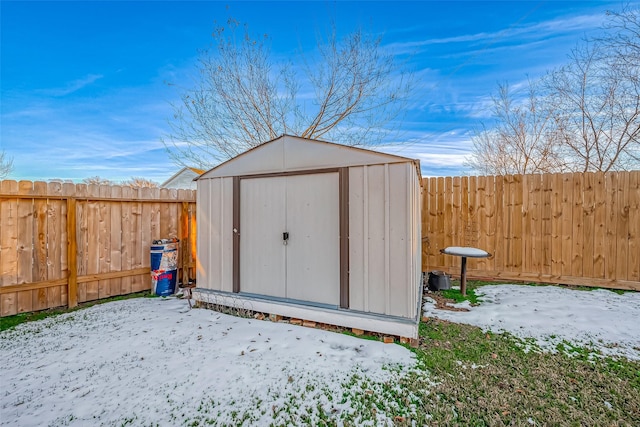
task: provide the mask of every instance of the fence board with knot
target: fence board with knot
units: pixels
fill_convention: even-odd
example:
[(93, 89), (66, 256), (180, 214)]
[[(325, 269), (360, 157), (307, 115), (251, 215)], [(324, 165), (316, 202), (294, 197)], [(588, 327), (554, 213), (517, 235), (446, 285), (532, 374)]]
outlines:
[(55, 182), (39, 182), (6, 180), (0, 183), (0, 316), (64, 306), (74, 307), (79, 303), (151, 289), (149, 247), (156, 238), (176, 237), (180, 239), (179, 267), (178, 276), (182, 282), (195, 277), (195, 190), (184, 190), (91, 185)]
[(449, 246), (469, 246), (482, 248), (493, 254), (489, 259), (468, 259), (468, 276), (478, 279), (497, 279), (590, 286), (640, 291), (640, 171), (624, 172), (550, 174), (470, 177), (424, 178), (422, 223), (423, 243), (423, 271), (442, 270), (454, 275), (459, 273), (460, 258), (440, 254), (440, 249)]

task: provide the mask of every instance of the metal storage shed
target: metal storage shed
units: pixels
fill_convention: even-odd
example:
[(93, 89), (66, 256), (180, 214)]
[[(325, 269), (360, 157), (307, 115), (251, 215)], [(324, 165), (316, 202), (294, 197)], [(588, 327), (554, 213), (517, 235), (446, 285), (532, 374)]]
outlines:
[(197, 179), (197, 287), (193, 293), (194, 299), (216, 304), (417, 339), (422, 288), (421, 269), (421, 178), (418, 160), (325, 142), (284, 135), (246, 152), (204, 173)]

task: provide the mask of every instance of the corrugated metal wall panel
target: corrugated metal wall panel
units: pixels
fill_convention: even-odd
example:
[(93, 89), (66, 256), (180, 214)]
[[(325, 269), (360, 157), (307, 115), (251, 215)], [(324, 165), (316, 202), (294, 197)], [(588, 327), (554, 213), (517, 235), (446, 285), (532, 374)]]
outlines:
[(367, 192), (363, 191), (366, 187), (367, 166), (362, 167), (353, 167), (349, 168), (349, 305), (351, 309), (362, 311), (368, 311), (368, 304), (364, 304), (366, 295), (365, 284), (368, 278), (366, 274), (366, 266), (368, 259), (368, 246), (364, 243), (368, 241), (368, 227), (365, 221), (365, 213), (368, 202), (366, 197)]
[(198, 181), (197, 202), (198, 225), (197, 254), (197, 286), (208, 289), (228, 291), (232, 291), (232, 178), (218, 178)]
[(411, 318), (416, 317), (416, 308), (420, 297), (418, 288), (421, 278), (420, 264), (419, 207), (419, 183), (413, 163), (405, 163), (375, 166), (349, 167), (349, 200), (350, 308), (355, 310)]
[(222, 192), (219, 209), (220, 222), (222, 240), (220, 243), (220, 248), (221, 256), (218, 260), (214, 261), (220, 270), (221, 290), (229, 292), (233, 291), (233, 196), (233, 178), (223, 178), (218, 180)]
[(368, 248), (368, 258), (366, 262), (367, 266), (368, 280), (365, 284), (365, 288), (368, 293), (368, 304), (365, 311), (385, 314), (388, 302), (388, 289), (385, 280), (386, 273), (385, 264), (385, 253), (386, 249), (385, 234), (385, 218), (386, 210), (385, 201), (386, 197), (384, 165), (367, 167), (367, 186), (366, 190), (368, 202), (365, 208), (365, 215), (368, 228), (368, 239), (365, 243)]
[(407, 316), (408, 298), (410, 298), (411, 279), (408, 260), (412, 256), (409, 252), (408, 242), (412, 239), (411, 232), (411, 225), (408, 221), (407, 213), (411, 211), (410, 188), (407, 164), (401, 164), (389, 165), (389, 245), (389, 285), (390, 291), (388, 296), (389, 300), (389, 308), (387, 314), (398, 316)]

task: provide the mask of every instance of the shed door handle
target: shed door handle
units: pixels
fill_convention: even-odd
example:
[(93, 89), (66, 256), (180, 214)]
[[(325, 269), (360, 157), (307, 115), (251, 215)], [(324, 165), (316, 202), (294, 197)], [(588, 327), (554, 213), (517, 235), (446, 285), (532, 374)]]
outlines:
[(283, 232), (283, 244), (286, 245), (289, 238), (289, 233), (287, 232)]

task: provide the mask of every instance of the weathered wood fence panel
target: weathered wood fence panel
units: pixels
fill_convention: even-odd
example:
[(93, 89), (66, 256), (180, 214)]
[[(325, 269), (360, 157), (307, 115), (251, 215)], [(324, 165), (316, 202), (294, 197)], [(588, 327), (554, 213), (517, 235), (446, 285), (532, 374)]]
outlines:
[(128, 187), (4, 180), (0, 185), (0, 316), (39, 310), (66, 305), (72, 307), (82, 302), (151, 289), (149, 247), (154, 239), (173, 237), (180, 239), (179, 277), (182, 282), (195, 277), (195, 191), (189, 190), (134, 188)]
[(442, 270), (454, 275), (459, 275), (460, 258), (440, 254), (440, 249), (449, 246), (470, 246), (483, 248), (494, 255), (490, 259), (468, 259), (468, 277), (592, 286), (640, 291), (640, 171), (625, 172), (495, 176), (479, 177), (427, 178), (423, 180), (424, 187), (422, 220), (423, 240), (423, 271)]

